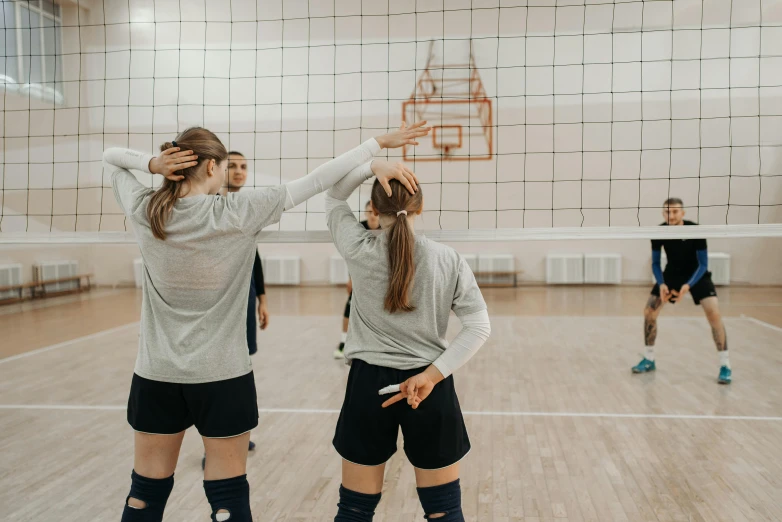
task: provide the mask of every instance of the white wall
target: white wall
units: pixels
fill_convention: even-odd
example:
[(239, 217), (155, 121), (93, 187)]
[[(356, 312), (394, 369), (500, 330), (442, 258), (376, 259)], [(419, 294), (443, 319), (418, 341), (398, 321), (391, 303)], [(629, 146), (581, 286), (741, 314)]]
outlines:
[[(669, 195), (684, 198), (689, 217), (706, 224), (782, 222), (782, 0), (732, 0), (606, 3), (581, 6), (515, 6), (526, 2), (475, 0), (470, 11), (450, 2), (401, 0), (389, 3), (366, 0), (315, 2), (249, 0), (198, 0), (184, 4), (176, 0), (94, 0), (88, 9), (63, 7), (63, 106), (7, 94), (0, 97), (2, 231), (125, 230), (125, 225), (99, 163), (104, 148), (116, 145), (151, 151), (189, 125), (204, 125), (216, 131), (230, 148), (242, 150), (250, 160), (250, 186), (277, 184), (300, 176), (315, 166), (401, 120), (401, 103), (409, 97), (428, 59), (429, 39), (446, 39), (438, 58), (450, 62), (471, 36), (476, 66), (494, 110), (494, 160), (477, 162), (411, 162), (424, 186), (427, 228), (470, 228), (578, 226), (657, 224), (660, 202)], [(75, 249), (107, 283), (130, 279), (130, 246)], [(522, 243), (496, 246), (499, 251), (514, 251), (531, 280), (542, 280), (542, 254), (550, 248), (572, 250), (574, 244)], [(316, 198), (282, 218), (282, 230), (324, 229), (322, 198)], [(276, 251), (302, 251), (306, 281), (325, 281), (329, 246), (277, 246)], [(734, 255), (769, 259), (778, 259), (778, 241), (747, 240)], [(637, 250), (622, 243), (619, 251), (627, 254), (627, 280), (647, 280), (632, 268)], [(748, 282), (779, 281), (775, 271), (761, 269), (745, 275)], [(358, 212), (369, 191), (364, 187), (350, 201)], [(27, 260), (59, 249), (36, 248), (22, 254)], [(588, 248), (617, 251), (613, 243), (592, 242)], [(496, 248), (482, 243), (459, 248)]]
[[(518, 270), (522, 271), (520, 281), (527, 283), (541, 283), (545, 281), (545, 256), (549, 253), (614, 252), (623, 255), (623, 284), (646, 283), (651, 281), (651, 257), (649, 241), (637, 240), (633, 241), (539, 241), (492, 243), (454, 243), (450, 245), (462, 253), (510, 253), (515, 256)], [(32, 266), (35, 262), (68, 259), (79, 260), (81, 271), (94, 273), (96, 283), (103, 285), (133, 285), (133, 259), (141, 256), (136, 245), (84, 245), (72, 246), (50, 245), (52, 246), (18, 247), (0, 246), (0, 264), (21, 262), (24, 266), (23, 274), (26, 281), (32, 280)], [(709, 240), (710, 252), (727, 252), (732, 256), (731, 275), (733, 284), (768, 285), (782, 285), (782, 239), (749, 238)], [(294, 254), (302, 257), (301, 272), (302, 285), (329, 284), (329, 258), (337, 253), (332, 244), (262, 244), (258, 246), (262, 255)]]

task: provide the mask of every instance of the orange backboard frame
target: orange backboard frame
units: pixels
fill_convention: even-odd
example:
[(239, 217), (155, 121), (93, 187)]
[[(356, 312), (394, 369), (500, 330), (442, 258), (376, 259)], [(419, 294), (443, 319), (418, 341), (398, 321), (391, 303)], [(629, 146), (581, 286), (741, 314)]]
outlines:
[[(481, 126), (488, 145), (488, 153), (474, 156), (450, 156), (436, 157), (414, 156), (408, 154), (408, 146), (403, 146), (403, 160), (408, 161), (412, 160), (419, 161), (441, 161), (445, 159), (452, 161), (491, 160), (493, 156), (493, 129), (492, 125), (493, 119), (492, 104), (490, 98), (442, 99), (410, 99), (402, 102), (402, 120), (407, 124), (414, 123), (407, 120), (408, 105), (413, 105), (416, 120), (423, 117), (423, 113), (427, 112), (426, 108), (421, 111), (417, 110), (417, 106), (444, 105), (466, 105), (475, 104), (481, 106), (477, 109), (481, 119)], [(442, 125), (433, 125), (434, 129), (432, 134), (433, 148), (447, 149), (443, 146), (439, 146), (436, 140), (436, 128), (459, 127), (459, 144), (454, 148), (462, 148), (463, 142), (461, 129), (465, 125), (453, 124), (449, 123)], [(470, 119), (469, 114), (464, 117)], [(448, 146), (447, 150), (452, 149)]]

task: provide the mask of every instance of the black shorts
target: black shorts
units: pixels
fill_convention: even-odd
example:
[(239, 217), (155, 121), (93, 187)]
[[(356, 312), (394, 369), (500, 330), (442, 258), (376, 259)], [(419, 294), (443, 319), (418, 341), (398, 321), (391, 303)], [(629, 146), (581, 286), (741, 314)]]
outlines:
[[(715, 287), (711, 278), (711, 272), (706, 272), (696, 284), (691, 287), (689, 292), (692, 296), (694, 303), (698, 305), (700, 301), (708, 297), (716, 297), (717, 295)], [(674, 275), (664, 274), (664, 280), (670, 291), (674, 290), (679, 291), (682, 286), (686, 283), (689, 278), (678, 277)], [(660, 297), (659, 285), (655, 284), (651, 292), (652, 295)], [(668, 301), (674, 304), (675, 301)]]
[(208, 438), (226, 438), (240, 435), (257, 427), (259, 418), (254, 374), (251, 372), (245, 375), (231, 379), (206, 383), (190, 384), (171, 383), (149, 380), (134, 373), (128, 403), (127, 420), (133, 429), (140, 432), (155, 434), (175, 434), (195, 425), (201, 435)]
[(380, 405), (394, 395), (378, 395), (379, 389), (392, 384), (398, 384), (410, 377), (421, 372), (425, 369), (401, 370), (372, 365), (360, 360), (353, 360), (349, 375), (345, 397), (333, 442), (335, 449), (345, 460), (359, 465), (372, 466), (383, 464), (396, 452), (398, 432), (400, 425), (404, 439), (404, 450), (411, 464), (420, 469), (440, 469), (459, 462), (470, 450), (470, 444), (454, 385), (454, 377), (450, 376), (435, 386), (431, 394), (414, 411), (404, 400), (384, 409)]
[(352, 298), (352, 292), (349, 296), (349, 297), (345, 306), (344, 313), (344, 318), (348, 318), (350, 317)]

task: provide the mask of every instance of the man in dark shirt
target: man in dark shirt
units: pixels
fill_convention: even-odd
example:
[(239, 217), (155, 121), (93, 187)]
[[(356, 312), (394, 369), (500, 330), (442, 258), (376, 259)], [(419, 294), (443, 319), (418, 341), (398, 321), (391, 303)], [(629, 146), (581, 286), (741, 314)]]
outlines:
[[(259, 254), (256, 248), (253, 270), (251, 274), (246, 323), (247, 339), (249, 354), (253, 356), (257, 351), (257, 331), (259, 322), (261, 330), (265, 330), (269, 323), (269, 317), (266, 299), (262, 264)], [(247, 178), (247, 162), (243, 154), (235, 151), (229, 151), (227, 184), (220, 193), (224, 196), (231, 192), (238, 192), (245, 185)], [(255, 442), (249, 441), (249, 450), (254, 450)], [(202, 470), (205, 465), (205, 456), (202, 460)], [(258, 321), (256, 324), (256, 309)]]
[[(657, 333), (657, 318), (666, 301), (672, 304), (680, 301), (688, 292), (692, 295), (695, 304), (702, 306), (712, 329), (713, 336), (720, 358), (720, 367), (718, 382), (722, 384), (729, 384), (732, 378), (729, 360), (726, 332), (720, 315), (716, 291), (708, 267), (708, 255), (706, 239), (667, 239), (665, 240), (652, 240), (652, 269), (656, 283), (652, 290), (644, 311), (644, 333), (646, 349), (643, 360), (632, 368), (633, 373), (644, 373), (656, 370), (655, 357), (653, 348)], [(661, 226), (693, 226), (698, 224), (684, 219), (685, 212), (681, 198), (670, 198), (664, 202), (663, 213), (665, 221)], [(664, 248), (668, 262), (663, 272), (661, 266), (661, 253)]]
[[(349, 297), (344, 310), (342, 325), (341, 341), (337, 349), (335, 350), (333, 355), (335, 359), (340, 359), (344, 358), (343, 351), (347, 336), (352, 298), (352, 282), (350, 279), (347, 284), (347, 290)], [(365, 205), (365, 219), (361, 223), (365, 229), (372, 230), (379, 229), (379, 215), (372, 212), (372, 205), (370, 200)]]
[[(269, 322), (269, 317), (265, 292), (263, 270), (259, 253), (256, 249), (248, 299), (247, 328), (248, 351), (252, 355), (257, 352), (257, 330), (259, 322), (261, 330), (265, 330)], [(247, 160), (240, 152), (229, 151), (227, 186), (224, 193), (237, 192), (245, 185), (247, 178)], [(258, 323), (256, 323), (256, 309), (257, 313)]]

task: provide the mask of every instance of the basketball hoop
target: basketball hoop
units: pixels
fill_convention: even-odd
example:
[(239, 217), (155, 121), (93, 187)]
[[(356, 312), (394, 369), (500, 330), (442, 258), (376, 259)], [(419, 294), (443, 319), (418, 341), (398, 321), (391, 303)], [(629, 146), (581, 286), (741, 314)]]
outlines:
[[(429, 56), (426, 67), (417, 80), (416, 87), (410, 98), (402, 103), (403, 120), (409, 123), (423, 119), (434, 124), (431, 140), (423, 140), (420, 146), (416, 148), (415, 161), (470, 160), (490, 160), (493, 155), (492, 101), (487, 96), (475, 63), (472, 51), (472, 42), (451, 42), (447, 54), (444, 50), (445, 43), (432, 41), (430, 45)], [(410, 160), (408, 147), (403, 147), (403, 160)], [(450, 61), (444, 61), (446, 54)]]

